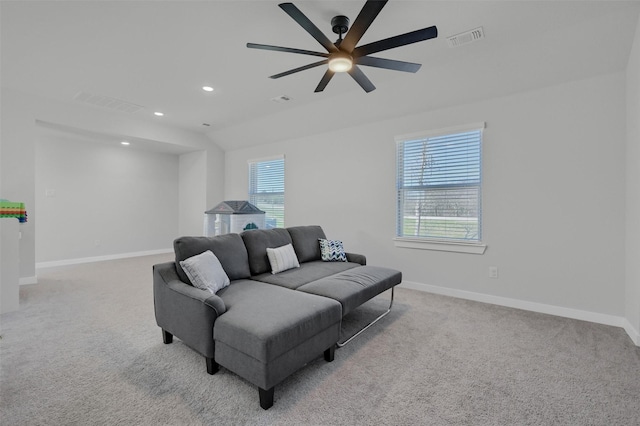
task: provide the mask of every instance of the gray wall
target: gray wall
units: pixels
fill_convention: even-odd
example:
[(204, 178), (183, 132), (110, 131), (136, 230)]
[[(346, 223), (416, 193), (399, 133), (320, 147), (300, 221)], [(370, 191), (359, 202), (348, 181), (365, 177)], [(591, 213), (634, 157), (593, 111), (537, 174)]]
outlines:
[[(279, 154), (286, 155), (286, 225), (321, 224), (330, 237), (344, 240), (347, 250), (367, 254), (370, 263), (402, 269), (405, 281), (423, 289), (453, 289), (459, 294), (481, 294), (572, 310), (596, 313), (606, 319), (624, 317), (625, 145), (625, 74), (617, 73), (509, 96), (326, 133), (264, 146), (226, 152), (225, 194), (229, 199), (247, 197), (247, 160)], [(395, 147), (394, 136), (485, 121), (483, 154), (484, 179), (483, 194), (484, 241), (488, 246), (484, 256), (395, 247)], [(488, 266), (499, 266), (499, 279), (488, 278)]]
[(36, 228), (36, 263), (167, 249), (171, 247), (171, 242), (178, 234), (178, 221), (179, 159), (177, 155), (158, 153), (119, 145), (117, 141), (112, 144), (97, 143), (44, 130), (39, 132), (35, 152), (35, 207), (38, 213)]
[[(21, 280), (33, 281), (36, 277), (35, 265), (36, 261), (35, 247), (37, 237), (35, 231), (39, 218), (39, 212), (36, 205), (35, 176), (35, 148), (38, 137), (38, 122), (52, 123), (59, 126), (82, 130), (102, 138), (111, 136), (114, 140), (134, 138), (159, 147), (160, 151), (167, 151), (177, 155), (198, 151), (206, 152), (207, 161), (202, 167), (214, 167), (215, 171), (203, 173), (207, 180), (206, 186), (200, 190), (204, 195), (192, 190), (180, 195), (182, 200), (204, 199), (207, 206), (222, 198), (223, 190), (221, 167), (224, 161), (224, 153), (209, 139), (201, 134), (164, 125), (160, 121), (142, 119), (138, 116), (80, 105), (58, 103), (42, 97), (35, 96), (3, 87), (0, 98), (2, 110), (1, 142), (0, 193), (1, 197), (25, 202), (29, 216), (29, 223), (19, 226), (23, 236), (19, 243), (19, 261), (17, 265), (3, 256), (0, 262), (2, 268), (18, 268)], [(191, 226), (173, 222), (162, 226), (182, 228)], [(169, 204), (177, 205), (180, 200), (176, 197), (164, 201)], [(77, 193), (74, 198), (81, 199), (93, 194)], [(135, 245), (125, 249), (127, 253), (137, 250)], [(2, 288), (15, 285), (2, 280)], [(179, 170), (179, 159), (178, 164), (178, 175), (189, 172)], [(163, 244), (163, 248), (170, 248), (171, 242)], [(152, 243), (145, 246), (156, 246)], [(66, 259), (59, 256), (60, 261)]]
[(626, 317), (636, 339), (636, 344), (640, 345), (640, 216), (640, 22), (639, 20), (627, 71), (627, 112), (626, 117), (627, 123), (626, 182), (626, 297)]

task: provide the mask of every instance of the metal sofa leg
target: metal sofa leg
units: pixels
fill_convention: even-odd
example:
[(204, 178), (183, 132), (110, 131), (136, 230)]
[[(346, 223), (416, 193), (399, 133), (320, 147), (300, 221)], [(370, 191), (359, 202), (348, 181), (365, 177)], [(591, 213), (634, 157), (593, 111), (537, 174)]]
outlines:
[(163, 328), (162, 330), (163, 340), (164, 344), (171, 344), (173, 341), (173, 335), (165, 330)]
[(216, 363), (213, 358), (205, 357), (206, 361), (207, 373), (211, 375), (213, 375), (219, 371), (219, 364)]
[(365, 331), (388, 314), (391, 310), (393, 304), (394, 298), (394, 293), (395, 287), (391, 287), (391, 297), (389, 306), (387, 310), (375, 319), (353, 335), (349, 338), (342, 342), (339, 342), (335, 345), (340, 348), (346, 345)]
[(265, 410), (266, 410), (273, 406), (274, 396), (274, 388), (276, 387), (271, 387), (270, 389), (266, 390), (259, 388), (259, 394), (260, 406)]

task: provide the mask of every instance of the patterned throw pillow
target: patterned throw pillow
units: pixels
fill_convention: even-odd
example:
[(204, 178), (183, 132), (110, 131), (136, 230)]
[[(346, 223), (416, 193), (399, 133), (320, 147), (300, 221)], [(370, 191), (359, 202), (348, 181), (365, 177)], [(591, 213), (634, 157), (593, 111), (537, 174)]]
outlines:
[(267, 248), (267, 254), (272, 271), (272, 275), (290, 269), (300, 267), (296, 254), (291, 243), (277, 248)]
[(321, 259), (324, 261), (338, 261), (347, 262), (346, 254), (344, 250), (342, 241), (336, 240), (319, 239), (320, 248), (321, 252)]
[(208, 250), (198, 255), (193, 256), (183, 261), (180, 261), (180, 265), (191, 282), (194, 287), (211, 292), (213, 294), (230, 284), (230, 280), (222, 267), (218, 258), (214, 255), (212, 251)]

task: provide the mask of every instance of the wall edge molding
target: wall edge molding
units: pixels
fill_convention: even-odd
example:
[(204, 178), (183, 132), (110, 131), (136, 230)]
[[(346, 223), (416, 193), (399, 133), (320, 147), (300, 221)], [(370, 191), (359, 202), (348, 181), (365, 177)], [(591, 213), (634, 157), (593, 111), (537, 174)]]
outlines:
[(474, 301), (502, 306), (579, 320), (623, 328), (636, 346), (640, 346), (640, 334), (625, 317), (617, 316), (540, 303), (468, 291), (426, 284), (410, 281), (403, 281), (399, 287)]
[(169, 248), (165, 249), (161, 249), (144, 251), (123, 253), (118, 254), (90, 257), (70, 259), (66, 259), (55, 261), (40, 262), (36, 263), (36, 270), (53, 267), (73, 265), (87, 263), (121, 259), (126, 258), (138, 257), (151, 255), (171, 253), (173, 252), (173, 248)]

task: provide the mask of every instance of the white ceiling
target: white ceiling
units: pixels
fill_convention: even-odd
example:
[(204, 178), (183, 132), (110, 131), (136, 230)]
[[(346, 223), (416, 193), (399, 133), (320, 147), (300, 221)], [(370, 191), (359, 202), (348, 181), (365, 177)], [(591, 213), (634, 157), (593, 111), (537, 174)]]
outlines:
[[(439, 38), (375, 54), (380, 57), (424, 64), (418, 73), (413, 74), (361, 67), (378, 89), (367, 95), (347, 74), (336, 75), (322, 94), (313, 92), (325, 70), (319, 67), (272, 81), (267, 76), (319, 60), (311, 56), (247, 49), (246, 42), (269, 44), (321, 51), (322, 47), (272, 1), (234, 1), (1, 1), (2, 86), (76, 104), (73, 98), (80, 91), (119, 99), (145, 107), (131, 115), (145, 120), (152, 119), (205, 134), (226, 150), (309, 134), (508, 94), (625, 69), (640, 11), (640, 1), (389, 1), (359, 43), (363, 44), (436, 24)], [(331, 40), (336, 38), (329, 25), (332, 17), (341, 13), (354, 20), (365, 0), (321, 1), (293, 1)], [(449, 49), (446, 37), (482, 26), (486, 37), (478, 42)], [(284, 94), (294, 100), (281, 104), (270, 99)], [(209, 95), (200, 89), (205, 83), (217, 89)], [(160, 120), (152, 115), (158, 109), (166, 114)]]

